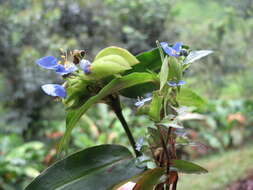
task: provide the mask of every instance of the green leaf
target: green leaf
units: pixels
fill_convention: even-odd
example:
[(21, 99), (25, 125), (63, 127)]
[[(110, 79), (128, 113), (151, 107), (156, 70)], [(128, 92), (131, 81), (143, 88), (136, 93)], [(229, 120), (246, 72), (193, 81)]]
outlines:
[(134, 55), (133, 55), (125, 49), (113, 46), (109, 47), (108, 47), (100, 51), (96, 56), (94, 60), (95, 61), (105, 56), (112, 55), (116, 55), (120, 56), (126, 60), (128, 62), (129, 66), (132, 66), (139, 63), (139, 62)]
[(161, 67), (162, 64), (160, 55), (158, 47), (153, 49), (139, 54), (135, 57), (140, 61), (140, 63), (136, 65), (129, 71), (127, 72), (144, 72), (148, 70), (154, 71), (158, 71)]
[(163, 106), (163, 96), (159, 95), (159, 91), (155, 91), (154, 93), (153, 91), (152, 101), (150, 107), (149, 115), (152, 120), (157, 122), (160, 121), (161, 110)]
[(146, 73), (144, 76), (144, 72), (142, 75), (136, 75), (135, 79), (132, 79), (138, 81), (141, 83), (132, 86), (128, 88), (126, 88), (120, 91), (120, 94), (126, 97), (133, 98), (135, 98), (140, 97), (149, 92), (151, 92), (157, 89), (158, 89), (159, 85), (159, 80), (156, 74), (152, 73)]
[(210, 50), (201, 50), (199, 51), (191, 51), (184, 61), (183, 64), (188, 64), (200, 59), (214, 52)]
[(162, 90), (168, 79), (168, 74), (169, 70), (168, 63), (168, 57), (166, 56), (163, 62), (160, 73), (160, 91)]
[(172, 167), (176, 168), (179, 172), (191, 174), (196, 174), (207, 173), (208, 171), (204, 168), (198, 165), (188, 161), (182, 160), (172, 160)]
[(173, 81), (177, 82), (182, 79), (182, 67), (180, 62), (174, 57), (169, 57), (169, 74), (168, 79), (169, 81)]
[(162, 121), (158, 123), (156, 123), (156, 125), (161, 126), (168, 128), (173, 127), (171, 128), (180, 129), (185, 128), (183, 126), (178, 124), (174, 122), (169, 121), (171, 122), (166, 122)]
[(128, 149), (122, 146), (118, 145), (101, 145), (99, 146), (91, 147), (71, 155), (62, 160), (55, 163), (44, 171), (27, 186), (24, 190), (78, 190), (82, 189), (89, 190), (107, 190), (111, 189), (114, 185), (119, 183), (143, 172), (145, 168), (140, 168), (135, 165), (135, 160)]
[(137, 182), (133, 190), (153, 190), (156, 184), (160, 183), (159, 182), (160, 177), (165, 173), (165, 169), (163, 168), (156, 168), (147, 171), (142, 174), (142, 176)]
[(201, 97), (191, 90), (187, 88), (182, 88), (180, 91), (180, 92), (177, 97), (177, 102), (178, 100), (179, 105), (192, 106), (194, 106), (198, 108), (203, 106), (205, 104), (205, 100), (201, 98)]
[(156, 80), (152, 74), (148, 73), (131, 73), (133, 74), (126, 75), (121, 78), (116, 78), (107, 84), (104, 88), (100, 90), (98, 94), (94, 96), (89, 98), (88, 100), (84, 102), (80, 108), (75, 110), (71, 110), (67, 112), (66, 121), (66, 130), (63, 136), (59, 145), (59, 150), (57, 151), (61, 152), (63, 148), (67, 147), (68, 142), (71, 132), (81, 117), (93, 104), (97, 103), (101, 100), (107, 96), (111, 94), (116, 93), (123, 89), (139, 84), (150, 82), (155, 82), (155, 79)]

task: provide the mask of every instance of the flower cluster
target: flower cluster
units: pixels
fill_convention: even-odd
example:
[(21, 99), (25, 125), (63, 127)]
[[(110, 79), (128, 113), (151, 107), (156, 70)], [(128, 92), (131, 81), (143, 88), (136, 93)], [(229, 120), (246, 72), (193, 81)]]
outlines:
[[(41, 58), (36, 61), (36, 64), (45, 69), (52, 70), (56, 73), (64, 77), (69, 75), (77, 71), (78, 69), (78, 67), (73, 63), (68, 61), (66, 57), (67, 56), (62, 56), (62, 61), (56, 60), (58, 59), (53, 56), (46, 56)], [(41, 85), (42, 90), (47, 94), (54, 97), (66, 98), (67, 95), (66, 90), (62, 85), (56, 84), (46, 84), (42, 86)], [(82, 69), (85, 74), (89, 74), (91, 73), (90, 68), (91, 64), (88, 60), (82, 59), (81, 59), (79, 63), (80, 65), (81, 71)]]

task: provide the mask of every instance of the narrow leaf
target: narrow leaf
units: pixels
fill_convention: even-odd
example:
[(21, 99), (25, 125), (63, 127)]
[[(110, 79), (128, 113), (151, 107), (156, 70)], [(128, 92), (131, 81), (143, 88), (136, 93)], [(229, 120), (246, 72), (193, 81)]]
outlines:
[(160, 73), (160, 91), (161, 91), (166, 83), (167, 82), (169, 69), (168, 68), (168, 57), (166, 56), (163, 62)]
[(149, 115), (151, 119), (157, 122), (160, 121), (161, 110), (163, 106), (163, 96), (159, 95), (159, 91), (155, 91), (154, 93), (153, 91), (152, 101), (150, 107)]
[(179, 172), (192, 174), (196, 174), (207, 173), (208, 171), (204, 168), (194, 163), (188, 161), (182, 160), (173, 160), (172, 162), (172, 166), (178, 170)]
[(169, 57), (169, 61), (168, 59), (169, 65), (169, 73), (168, 80), (170, 81), (177, 82), (181, 80), (182, 78), (182, 67), (180, 62), (174, 57)]
[(184, 61), (183, 64), (188, 64), (200, 59), (214, 52), (210, 50), (201, 50), (199, 51), (191, 51)]
[(155, 125), (158, 125), (163, 126), (167, 128), (172, 127), (173, 128), (180, 129), (185, 128), (183, 126), (175, 123), (169, 122), (160, 122)]

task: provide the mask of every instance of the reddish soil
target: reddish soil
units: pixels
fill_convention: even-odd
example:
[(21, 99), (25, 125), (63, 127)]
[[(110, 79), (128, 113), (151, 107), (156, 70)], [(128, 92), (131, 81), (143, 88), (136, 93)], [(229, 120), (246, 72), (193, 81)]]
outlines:
[(226, 190), (253, 190), (253, 173), (251, 173), (247, 178), (240, 180), (231, 185), (230, 187), (226, 188)]

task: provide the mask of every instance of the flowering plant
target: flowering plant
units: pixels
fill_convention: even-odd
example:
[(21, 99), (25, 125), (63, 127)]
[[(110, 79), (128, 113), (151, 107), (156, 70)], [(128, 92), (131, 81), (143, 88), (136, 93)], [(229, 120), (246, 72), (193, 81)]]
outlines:
[[(59, 153), (66, 152), (71, 132), (84, 113), (93, 105), (99, 103), (106, 103), (115, 113), (124, 129), (135, 154), (134, 157), (126, 147), (119, 145), (100, 145), (83, 150), (66, 157), (52, 165), (36, 178), (27, 186), (26, 190), (55, 189), (94, 189), (98, 190), (117, 189), (125, 189), (124, 183), (131, 184), (129, 188), (136, 190), (169, 189), (176, 190), (178, 179), (178, 173), (206, 173), (207, 170), (191, 162), (179, 159), (177, 155), (177, 145), (190, 145), (190, 140), (186, 137), (183, 125), (180, 120), (186, 106), (201, 106), (205, 101), (188, 88), (184, 88), (183, 72), (195, 61), (211, 53), (209, 50), (193, 51), (188, 47), (178, 42), (173, 45), (163, 42), (157, 42), (157, 47), (135, 56), (126, 50), (118, 47), (109, 47), (104, 49), (97, 54), (92, 62), (85, 59), (85, 51), (74, 50), (70, 54), (70, 61), (65, 53), (60, 62), (53, 56), (43, 57), (36, 62), (40, 67), (51, 70), (63, 76), (64, 84), (46, 84), (41, 87), (46, 94), (60, 99), (66, 108), (66, 131), (59, 144)], [(151, 127), (147, 127), (147, 135), (136, 142), (122, 113), (120, 100), (120, 96), (138, 99), (135, 104), (138, 114), (147, 115), (155, 124)], [(151, 94), (151, 96), (139, 99), (147, 94)]]

